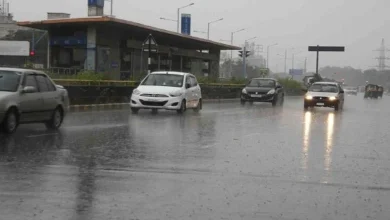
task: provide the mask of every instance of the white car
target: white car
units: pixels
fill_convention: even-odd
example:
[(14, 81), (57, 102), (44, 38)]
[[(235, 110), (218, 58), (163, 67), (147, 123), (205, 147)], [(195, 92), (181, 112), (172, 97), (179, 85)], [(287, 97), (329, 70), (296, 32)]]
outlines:
[(130, 102), (131, 109), (133, 113), (137, 113), (141, 109), (152, 109), (153, 112), (157, 112), (158, 109), (175, 110), (179, 113), (183, 113), (187, 109), (194, 109), (194, 111), (198, 111), (202, 109), (202, 100), (201, 89), (195, 76), (189, 73), (163, 71), (151, 73), (142, 80), (139, 86), (135, 89), (133, 91)]
[(48, 129), (58, 129), (61, 125), (69, 107), (68, 91), (63, 87), (55, 84), (45, 73), (38, 71), (26, 69), (8, 68), (0, 68), (0, 126), (1, 130), (7, 133), (11, 133), (15, 132), (19, 124), (36, 123), (44, 123)]
[(342, 88), (338, 83), (334, 82), (316, 82), (311, 85), (308, 90), (304, 98), (304, 108), (305, 110), (311, 107), (329, 107), (333, 108), (337, 111), (343, 108), (344, 104), (344, 92)]

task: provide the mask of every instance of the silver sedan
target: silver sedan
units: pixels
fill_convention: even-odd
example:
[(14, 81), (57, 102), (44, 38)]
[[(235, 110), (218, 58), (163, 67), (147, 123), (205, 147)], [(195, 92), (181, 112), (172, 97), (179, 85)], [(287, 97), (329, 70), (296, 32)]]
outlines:
[(44, 123), (48, 129), (58, 129), (61, 125), (66, 114), (69, 108), (69, 99), (67, 90), (63, 87), (55, 84), (45, 73), (38, 71), (26, 69), (8, 68), (0, 68), (0, 130), (6, 133), (14, 133), (16, 130), (19, 124), (36, 123)]

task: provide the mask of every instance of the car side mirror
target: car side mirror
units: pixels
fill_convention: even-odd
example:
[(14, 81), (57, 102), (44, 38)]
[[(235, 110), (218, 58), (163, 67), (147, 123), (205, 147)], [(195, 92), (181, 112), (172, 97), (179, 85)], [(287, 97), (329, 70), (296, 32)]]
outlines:
[(343, 94), (344, 92), (344, 90), (341, 90), (340, 93)]
[(33, 93), (37, 92), (37, 89), (35, 87), (31, 86), (27, 86), (22, 89), (22, 93)]
[(283, 87), (281, 85), (277, 85), (276, 88), (277, 89), (281, 89)]
[(188, 83), (186, 83), (185, 86), (186, 89), (190, 88), (192, 86)]

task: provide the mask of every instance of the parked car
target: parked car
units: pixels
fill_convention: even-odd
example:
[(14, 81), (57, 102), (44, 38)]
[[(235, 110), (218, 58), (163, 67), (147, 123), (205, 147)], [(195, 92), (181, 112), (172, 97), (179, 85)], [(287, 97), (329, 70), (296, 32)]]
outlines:
[(61, 125), (66, 114), (69, 108), (69, 99), (67, 90), (63, 87), (55, 84), (44, 72), (26, 69), (8, 68), (0, 68), (0, 120), (1, 130), (7, 133), (11, 133), (15, 132), (19, 124), (34, 123), (44, 123), (48, 129), (58, 129)]
[(285, 97), (284, 89), (280, 83), (276, 79), (270, 78), (252, 78), (242, 90), (241, 95), (241, 104), (244, 105), (247, 101), (251, 104), (254, 102), (265, 102), (272, 103), (273, 106), (275, 106), (279, 103), (282, 105), (284, 101), (284, 95)]
[(345, 87), (343, 89), (345, 93), (345, 94), (350, 95), (357, 95), (358, 93), (358, 87), (354, 87), (349, 86)]
[(311, 85), (307, 91), (304, 98), (304, 108), (305, 110), (311, 107), (329, 107), (333, 108), (337, 111), (343, 108), (344, 104), (344, 91), (338, 83), (334, 82), (316, 82)]
[(130, 103), (132, 112), (137, 114), (140, 109), (152, 109), (153, 112), (157, 112), (158, 109), (175, 110), (180, 114), (186, 111), (186, 109), (193, 109), (197, 112), (202, 109), (202, 96), (200, 87), (195, 76), (189, 73), (165, 71), (167, 72), (152, 72), (142, 80), (139, 86), (133, 91)]

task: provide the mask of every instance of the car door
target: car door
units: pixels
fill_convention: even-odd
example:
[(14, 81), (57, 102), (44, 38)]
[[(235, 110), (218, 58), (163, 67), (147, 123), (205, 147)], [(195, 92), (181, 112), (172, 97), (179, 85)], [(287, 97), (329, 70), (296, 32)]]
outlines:
[(185, 96), (187, 103), (186, 101), (186, 106), (187, 108), (191, 108), (191, 107), (193, 100), (193, 95), (191, 79), (189, 75), (186, 75), (185, 82)]
[(43, 106), (42, 113), (41, 117), (45, 120), (49, 120), (51, 117), (54, 110), (57, 106), (57, 104), (60, 98), (60, 96), (57, 92), (55, 87), (47, 77), (46, 75), (42, 74), (38, 74), (37, 73), (36, 78), (38, 85), (40, 94), (41, 93), (43, 100)]
[(33, 87), (37, 90), (36, 91), (32, 93), (20, 93), (20, 102), (19, 106), (21, 114), (20, 121), (21, 122), (31, 122), (38, 121), (42, 120), (41, 115), (42, 115), (43, 105), (43, 99), (41, 93), (40, 93), (38, 88), (38, 84), (36, 80), (35, 74), (31, 72), (27, 73), (25, 73), (23, 80), (23, 84), (22, 82), (23, 88), (29, 86)]

